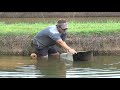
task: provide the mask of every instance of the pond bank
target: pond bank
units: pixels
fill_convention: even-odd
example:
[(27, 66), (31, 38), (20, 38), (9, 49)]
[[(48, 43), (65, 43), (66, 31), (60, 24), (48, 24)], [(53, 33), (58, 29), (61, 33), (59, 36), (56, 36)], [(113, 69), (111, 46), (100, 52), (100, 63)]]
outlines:
[[(93, 51), (93, 54), (96, 55), (120, 55), (120, 34), (116, 34), (112, 35), (92, 35), (88, 36), (80, 35), (68, 35), (67, 40), (66, 38), (66, 43), (77, 51), (89, 51), (89, 50)], [(33, 36), (27, 36), (29, 35), (23, 36), (25, 35), (19, 36), (14, 36), (10, 35), (12, 36), (4, 36), (0, 37), (0, 55), (26, 55), (24, 56), (30, 55), (30, 54), (33, 50), (30, 45), (31, 41), (31, 40)], [(66, 52), (63, 50), (61, 50), (61, 52)]]

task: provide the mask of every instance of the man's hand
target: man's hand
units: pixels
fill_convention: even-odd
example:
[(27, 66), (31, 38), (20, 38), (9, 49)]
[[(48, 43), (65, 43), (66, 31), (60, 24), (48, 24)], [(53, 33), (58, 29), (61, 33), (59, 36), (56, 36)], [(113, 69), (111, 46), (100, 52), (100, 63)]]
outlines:
[(68, 52), (72, 54), (74, 54), (78, 52), (73, 49), (69, 49)]
[(70, 47), (61, 39), (57, 40), (56, 42), (66, 50), (68, 50), (66, 51), (72, 54), (78, 53), (76, 51)]

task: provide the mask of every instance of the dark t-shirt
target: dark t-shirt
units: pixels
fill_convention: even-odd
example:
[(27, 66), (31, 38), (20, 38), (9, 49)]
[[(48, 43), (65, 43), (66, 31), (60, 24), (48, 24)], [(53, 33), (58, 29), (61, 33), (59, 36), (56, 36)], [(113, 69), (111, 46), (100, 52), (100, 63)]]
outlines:
[(56, 26), (50, 26), (48, 27), (43, 30), (42, 30), (36, 34), (36, 35), (33, 40), (33, 44), (38, 45), (39, 48), (42, 48), (51, 46), (56, 44), (56, 41), (60, 39), (65, 40), (66, 36), (66, 32), (65, 34), (59, 33), (59, 31), (58, 31)]

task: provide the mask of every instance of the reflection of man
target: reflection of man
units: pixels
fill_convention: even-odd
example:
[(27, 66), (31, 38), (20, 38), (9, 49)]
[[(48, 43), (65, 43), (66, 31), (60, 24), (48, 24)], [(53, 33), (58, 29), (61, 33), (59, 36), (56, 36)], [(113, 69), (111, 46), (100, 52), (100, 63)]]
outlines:
[(66, 69), (65, 62), (64, 61), (56, 60), (50, 59), (52, 60), (37, 60), (37, 62), (35, 66), (36, 66), (36, 70), (39, 70), (43, 78), (65, 78), (66, 76)]
[(34, 38), (33, 39), (33, 45), (37, 52), (37, 55), (41, 57), (42, 58), (48, 58), (48, 55), (51, 55), (55, 57), (59, 57), (59, 55), (58, 51), (55, 46), (57, 44), (59, 45), (72, 54), (77, 53), (75, 50), (70, 47), (64, 42), (66, 35), (66, 31), (68, 28), (68, 26), (66, 20), (59, 20), (57, 23), (57, 25), (51, 26), (48, 27), (43, 30), (42, 30), (36, 34)]

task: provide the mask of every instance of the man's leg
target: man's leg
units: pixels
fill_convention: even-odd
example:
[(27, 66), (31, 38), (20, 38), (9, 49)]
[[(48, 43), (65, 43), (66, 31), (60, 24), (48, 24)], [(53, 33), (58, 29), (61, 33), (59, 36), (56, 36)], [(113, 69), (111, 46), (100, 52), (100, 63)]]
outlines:
[(38, 57), (40, 59), (48, 60), (48, 48), (44, 48), (42, 49), (36, 48)]
[(60, 55), (56, 47), (54, 46), (50, 46), (52, 47), (49, 47), (48, 53), (50, 57), (51, 58), (55, 59), (59, 59)]

